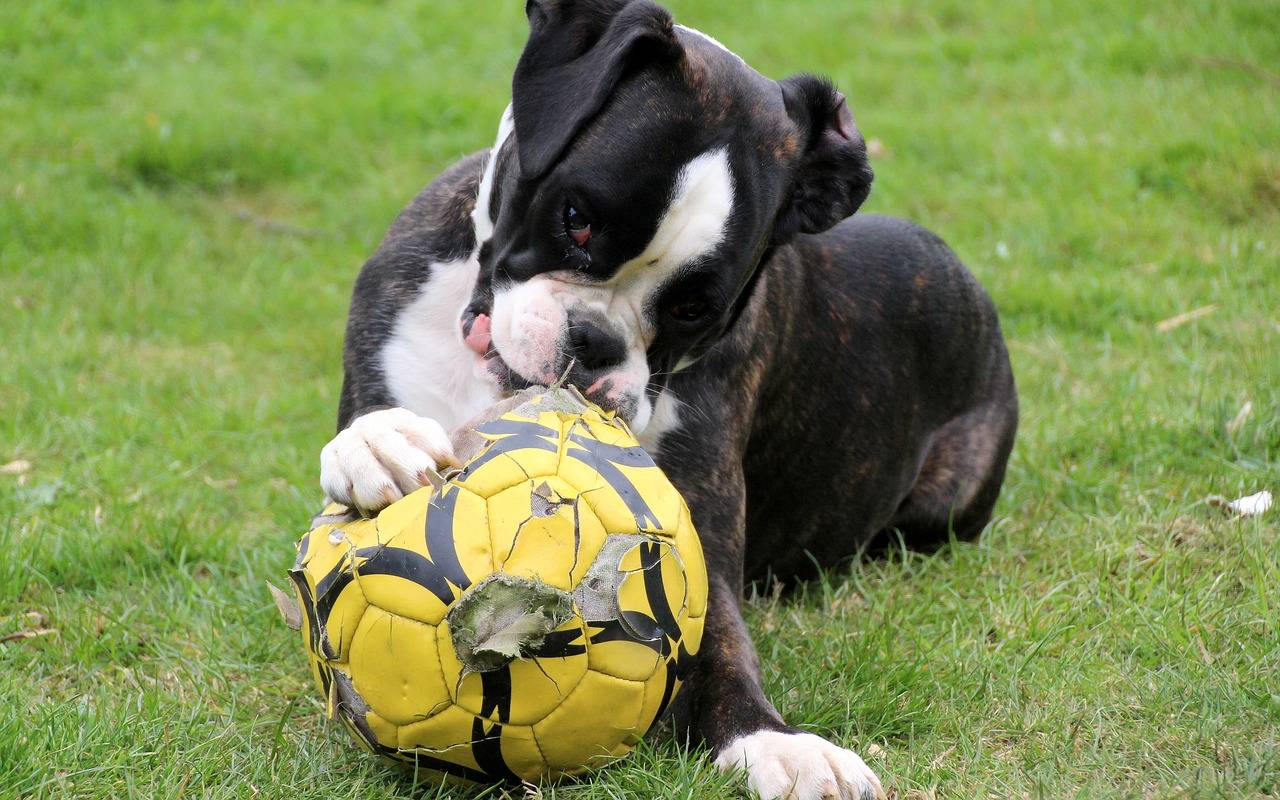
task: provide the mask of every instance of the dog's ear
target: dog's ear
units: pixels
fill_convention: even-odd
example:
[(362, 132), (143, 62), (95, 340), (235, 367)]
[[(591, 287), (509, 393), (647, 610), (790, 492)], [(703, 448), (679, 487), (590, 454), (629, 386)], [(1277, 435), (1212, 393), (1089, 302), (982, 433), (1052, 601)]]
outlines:
[(513, 76), (513, 111), (521, 173), (527, 180), (542, 176), (566, 149), (582, 127), (598, 114), (627, 68), (652, 60), (678, 57), (680, 50), (670, 13), (648, 0), (528, 0), (526, 7), (531, 33)]
[(773, 239), (775, 243), (784, 243), (798, 233), (821, 233), (855, 213), (869, 194), (873, 173), (868, 160), (865, 145), (845, 98), (830, 82), (812, 75), (799, 75), (780, 82), (787, 111), (799, 130), (801, 153), (788, 197), (784, 201), (776, 221)]

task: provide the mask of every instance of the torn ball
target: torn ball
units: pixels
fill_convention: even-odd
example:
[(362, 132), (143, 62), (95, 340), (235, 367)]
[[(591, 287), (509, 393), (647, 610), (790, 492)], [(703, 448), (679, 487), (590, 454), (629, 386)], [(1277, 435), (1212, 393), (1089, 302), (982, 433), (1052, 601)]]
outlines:
[(627, 754), (668, 707), (690, 670), (701, 640), (708, 585), (701, 547), (684, 500), (619, 418), (586, 402), (572, 389), (525, 393), (473, 428), (470, 460), (444, 483), (414, 492), (371, 519), (356, 519), (331, 506), (300, 543), (291, 577), (300, 605), (304, 646), (330, 716), (342, 722), (367, 749), (397, 763), (481, 782), (515, 782), (573, 775)]

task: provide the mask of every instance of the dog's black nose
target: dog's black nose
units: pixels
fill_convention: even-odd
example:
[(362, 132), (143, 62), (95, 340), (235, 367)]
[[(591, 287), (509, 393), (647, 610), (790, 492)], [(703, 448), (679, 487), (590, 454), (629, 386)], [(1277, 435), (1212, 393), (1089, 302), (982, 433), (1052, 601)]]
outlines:
[(608, 332), (594, 322), (583, 320), (571, 320), (569, 327), (569, 354), (581, 368), (589, 372), (598, 372), (621, 365), (626, 356), (625, 344), (622, 339)]

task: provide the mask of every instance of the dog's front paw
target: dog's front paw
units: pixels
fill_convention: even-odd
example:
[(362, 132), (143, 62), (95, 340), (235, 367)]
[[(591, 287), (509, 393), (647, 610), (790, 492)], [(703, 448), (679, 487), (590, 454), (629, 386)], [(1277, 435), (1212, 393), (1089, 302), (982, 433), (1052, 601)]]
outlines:
[(356, 419), (325, 446), (321, 454), (321, 487), (331, 499), (367, 512), (376, 512), (429, 482), (430, 473), (443, 467), (458, 465), (448, 434), (437, 421), (414, 414), (402, 407), (371, 412)]
[(763, 800), (883, 800), (885, 793), (878, 778), (858, 755), (812, 734), (780, 731), (761, 731), (732, 740), (716, 757), (716, 765), (722, 770), (742, 769), (746, 772), (749, 788)]

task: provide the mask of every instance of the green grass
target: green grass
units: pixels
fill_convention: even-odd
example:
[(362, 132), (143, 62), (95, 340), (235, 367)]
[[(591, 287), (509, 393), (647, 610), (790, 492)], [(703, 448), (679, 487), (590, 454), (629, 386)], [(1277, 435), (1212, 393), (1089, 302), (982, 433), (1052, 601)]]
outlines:
[[(871, 210), (913, 217), (944, 235), (986, 284), (1001, 308), (1022, 393), (1024, 420), (996, 523), (980, 542), (870, 562), (804, 587), (793, 599), (757, 599), (749, 606), (770, 693), (790, 720), (860, 749), (900, 798), (1263, 797), (1280, 793), (1280, 514), (1232, 522), (1204, 505), (1204, 496), (1280, 489), (1280, 4), (1273, 0), (1186, 0), (1180, 3), (796, 0), (792, 2), (672, 0), (680, 20), (708, 29), (773, 77), (807, 69), (828, 73), (847, 91), (866, 135), (879, 141)], [(0, 636), (41, 626), (57, 632), (0, 646), (0, 797), (402, 798), (432, 796), (364, 758), (321, 717), (296, 636), (281, 626), (263, 582), (279, 578), (317, 501), (317, 453), (332, 431), (346, 302), (354, 273), (400, 206), (444, 164), (491, 141), (525, 29), (517, 2), (19, 2), (0, 3), (0, 462), (31, 461), (28, 475), (0, 475)], [(701, 754), (656, 741), (590, 781), (544, 791), (561, 798), (732, 796)], [(1215, 313), (1163, 334), (1158, 321), (1212, 303)], [(1254, 412), (1235, 429), (1227, 424), (1247, 400)]]

